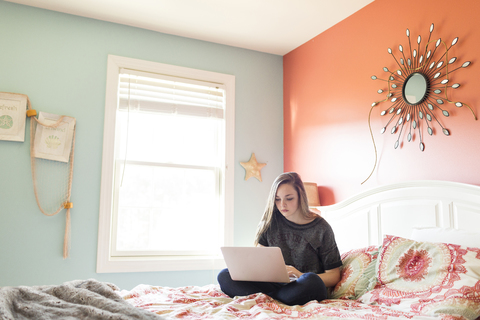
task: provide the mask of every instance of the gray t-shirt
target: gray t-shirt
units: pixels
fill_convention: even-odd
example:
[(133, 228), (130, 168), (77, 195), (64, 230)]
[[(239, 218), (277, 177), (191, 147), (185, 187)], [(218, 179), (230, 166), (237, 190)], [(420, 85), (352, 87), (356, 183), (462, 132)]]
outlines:
[(271, 246), (280, 247), (286, 264), (293, 266), (303, 273), (310, 272), (318, 273), (323, 273), (327, 270), (336, 268), (342, 265), (341, 257), (335, 241), (334, 233), (327, 221), (321, 217), (317, 217), (311, 223), (300, 225), (287, 220), (281, 213), (277, 212), (273, 215), (271, 224), (267, 230), (260, 237), (259, 244), (263, 246)]

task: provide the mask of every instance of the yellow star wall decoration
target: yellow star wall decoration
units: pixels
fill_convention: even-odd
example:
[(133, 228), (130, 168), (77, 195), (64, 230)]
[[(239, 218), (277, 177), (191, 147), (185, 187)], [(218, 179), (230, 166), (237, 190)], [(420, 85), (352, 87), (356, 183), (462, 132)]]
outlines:
[(252, 153), (250, 160), (247, 162), (240, 162), (241, 166), (245, 168), (246, 172), (245, 176), (245, 180), (247, 180), (252, 177), (256, 178), (260, 181), (262, 181), (261, 174), (261, 169), (267, 164), (263, 163), (258, 163), (256, 157), (254, 153)]

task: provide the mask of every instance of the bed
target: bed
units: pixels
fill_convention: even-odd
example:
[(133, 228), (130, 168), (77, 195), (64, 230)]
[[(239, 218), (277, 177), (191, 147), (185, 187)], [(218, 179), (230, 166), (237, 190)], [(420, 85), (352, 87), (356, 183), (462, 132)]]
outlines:
[[(334, 230), (343, 261), (341, 282), (329, 291), (329, 299), (320, 302), (312, 301), (302, 306), (287, 306), (263, 294), (231, 298), (222, 293), (217, 284), (172, 288), (155, 285), (141, 284), (130, 290), (123, 290), (112, 284), (101, 283), (93, 279), (82, 281), (74, 281), (61, 285), (68, 291), (64, 294), (60, 286), (0, 288), (0, 319), (23, 319), (14, 312), (22, 313), (25, 307), (32, 315), (32, 306), (38, 304), (45, 313), (67, 309), (71, 318), (104, 319), (386, 319), (445, 319), (480, 319), (480, 186), (440, 181), (414, 181), (376, 187), (334, 205), (320, 207), (321, 214), (331, 225)], [(51, 319), (37, 315), (30, 319)], [(31, 294), (33, 298), (22, 301)], [(36, 301), (41, 298), (49, 301)]]

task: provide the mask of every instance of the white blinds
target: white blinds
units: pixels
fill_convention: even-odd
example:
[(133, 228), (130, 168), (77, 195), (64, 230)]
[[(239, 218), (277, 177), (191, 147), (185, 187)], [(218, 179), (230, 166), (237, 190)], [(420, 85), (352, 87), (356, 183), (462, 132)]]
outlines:
[(119, 110), (132, 110), (167, 113), (172, 113), (204, 117), (224, 118), (225, 93), (223, 84), (211, 83), (184, 78), (180, 78), (164, 75), (144, 72), (128, 69), (121, 69), (119, 77)]

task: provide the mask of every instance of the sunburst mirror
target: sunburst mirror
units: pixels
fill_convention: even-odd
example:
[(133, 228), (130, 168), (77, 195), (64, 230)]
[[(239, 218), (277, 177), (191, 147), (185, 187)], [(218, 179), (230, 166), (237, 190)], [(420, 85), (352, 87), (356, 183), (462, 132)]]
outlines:
[(386, 125), (381, 129), (381, 133), (387, 132), (387, 127), (391, 126), (390, 133), (399, 135), (394, 145), (395, 150), (400, 144), (400, 139), (406, 134), (408, 142), (412, 141), (413, 135), (418, 132), (420, 150), (424, 151), (425, 147), (422, 134), (422, 123), (426, 128), (426, 132), (430, 135), (434, 134), (434, 123), (438, 124), (445, 135), (450, 136), (450, 131), (442, 124), (441, 117), (449, 117), (450, 113), (448, 110), (449, 104), (458, 107), (468, 106), (476, 120), (475, 114), (471, 108), (463, 102), (451, 101), (448, 97), (448, 90), (460, 88), (460, 83), (451, 84), (450, 75), (457, 70), (467, 67), (471, 64), (470, 60), (458, 66), (456, 57), (449, 58), (449, 50), (458, 43), (458, 36), (448, 45), (440, 39), (431, 41), (434, 26), (433, 22), (430, 27), (428, 38), (423, 46), (422, 39), (420, 35), (412, 46), (409, 29), (405, 30), (408, 40), (408, 49), (399, 44), (398, 60), (390, 47), (387, 52), (392, 55), (398, 67), (396, 71), (390, 71), (386, 66), (382, 70), (388, 73), (388, 79), (381, 79), (374, 75), (371, 79), (387, 81), (387, 89), (378, 90), (379, 94), (386, 94), (386, 99), (372, 103), (372, 108), (383, 102), (391, 101), (391, 105), (381, 111), (380, 115), (390, 117)]
[[(456, 57), (449, 57), (449, 50), (458, 43), (459, 37), (454, 38), (449, 46), (442, 39), (432, 40), (432, 35), (434, 28), (433, 22), (429, 30), (428, 39), (423, 43), (420, 34), (412, 45), (409, 28), (406, 31), (408, 47), (399, 44), (397, 57), (390, 47), (387, 51), (395, 61), (397, 70), (391, 71), (386, 66), (382, 70), (387, 73), (387, 79), (381, 79), (374, 75), (370, 79), (385, 81), (388, 87), (378, 90), (378, 94), (385, 94), (385, 98), (372, 104), (368, 121), (373, 141), (373, 136), (370, 124), (371, 111), (382, 102), (391, 102), (380, 114), (389, 118), (386, 124), (381, 130), (382, 135), (389, 128), (390, 133), (399, 135), (394, 145), (395, 149), (402, 145), (400, 141), (405, 135), (409, 142), (416, 140), (415, 133), (418, 133), (420, 151), (425, 151), (425, 146), (422, 133), (426, 132), (430, 135), (435, 134), (435, 123), (440, 127), (443, 134), (449, 136), (450, 132), (442, 123), (450, 114), (449, 108), (454, 106), (459, 108), (466, 106), (472, 113), (476, 121), (477, 117), (471, 107), (461, 101), (451, 101), (448, 96), (448, 90), (460, 88), (460, 83), (452, 83), (451, 76), (453, 72), (471, 65), (470, 60), (460, 65)], [(374, 140), (375, 164), (371, 174), (362, 184), (369, 179), (375, 169), (377, 162), (377, 153)]]

